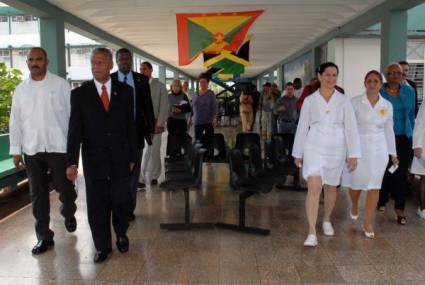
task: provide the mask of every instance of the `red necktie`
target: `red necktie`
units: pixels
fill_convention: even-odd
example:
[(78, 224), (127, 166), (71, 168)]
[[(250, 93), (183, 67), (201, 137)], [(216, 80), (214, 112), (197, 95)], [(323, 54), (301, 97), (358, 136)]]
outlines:
[(102, 90), (101, 99), (104, 107), (107, 113), (109, 110), (109, 99), (108, 94), (106, 88), (106, 86), (104, 85), (102, 85)]

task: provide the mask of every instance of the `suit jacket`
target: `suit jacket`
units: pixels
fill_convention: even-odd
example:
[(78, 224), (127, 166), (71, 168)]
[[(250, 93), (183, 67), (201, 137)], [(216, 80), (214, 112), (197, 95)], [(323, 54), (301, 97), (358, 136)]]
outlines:
[(409, 79), (406, 79), (407, 83), (414, 89), (415, 93), (415, 115), (417, 115), (419, 109), (418, 102), (418, 97), (417, 86), (415, 82)]
[(154, 115), (158, 126), (165, 126), (165, 123), (168, 117), (169, 108), (169, 104), (168, 95), (165, 84), (162, 83), (156, 79), (152, 79), (150, 83), (152, 101), (154, 110)]
[(97, 89), (93, 80), (86, 82), (81, 86), (71, 91), (71, 112), (69, 124), (67, 147), (68, 161), (68, 165), (78, 165), (80, 145), (81, 144), (84, 173), (86, 177), (93, 179), (99, 179), (125, 177), (130, 176), (129, 163), (137, 161), (137, 145), (135, 124), (134, 117), (133, 93), (131, 87), (123, 83), (111, 81), (111, 89), (109, 111), (105, 111)]
[[(138, 144), (138, 148), (143, 148), (145, 139), (151, 144), (150, 138), (150, 134), (154, 133), (155, 125), (155, 119), (151, 96), (151, 92), (148, 78), (142, 74), (132, 71), (131, 70), (134, 81), (135, 91), (136, 120), (137, 138)], [(118, 81), (118, 72), (115, 72), (111, 74), (112, 81)]]

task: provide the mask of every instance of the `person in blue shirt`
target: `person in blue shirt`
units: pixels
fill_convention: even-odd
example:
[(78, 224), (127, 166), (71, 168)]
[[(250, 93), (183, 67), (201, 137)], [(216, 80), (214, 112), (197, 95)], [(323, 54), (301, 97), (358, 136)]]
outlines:
[[(394, 132), (396, 137), (396, 148), (400, 163), (398, 169), (392, 174), (387, 171), (384, 176), (383, 182), (378, 204), (378, 210), (384, 211), (390, 192), (395, 202), (394, 206), (397, 218), (397, 224), (406, 225), (406, 218), (404, 214), (406, 192), (408, 187), (407, 182), (408, 168), (412, 158), (412, 137), (414, 125), (415, 113), (415, 94), (414, 89), (407, 85), (402, 83), (402, 67), (397, 63), (392, 63), (386, 68), (385, 75), (387, 81), (380, 90), (382, 97), (390, 101), (393, 107)], [(391, 159), (388, 166), (391, 167)]]

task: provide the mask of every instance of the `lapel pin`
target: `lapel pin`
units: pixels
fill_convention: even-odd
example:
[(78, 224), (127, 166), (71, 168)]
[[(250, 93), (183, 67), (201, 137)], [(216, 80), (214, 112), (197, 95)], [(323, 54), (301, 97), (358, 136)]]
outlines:
[(117, 92), (115, 91), (114, 90), (113, 95), (117, 95)]

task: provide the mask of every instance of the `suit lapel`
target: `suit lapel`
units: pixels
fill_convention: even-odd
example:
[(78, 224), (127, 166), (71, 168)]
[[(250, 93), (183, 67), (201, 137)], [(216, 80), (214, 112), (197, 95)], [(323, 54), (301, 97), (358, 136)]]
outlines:
[(98, 91), (94, 82), (94, 80), (93, 79), (90, 83), (89, 88), (89, 96), (93, 97), (91, 99), (96, 107), (104, 112), (106, 112), (104, 108), (103, 103), (101, 99)]
[(117, 84), (113, 81), (111, 81), (111, 91), (110, 98), (109, 111), (110, 113), (113, 109), (114, 105), (118, 103), (119, 102), (115, 102), (118, 100), (118, 96), (119, 92), (117, 86)]

